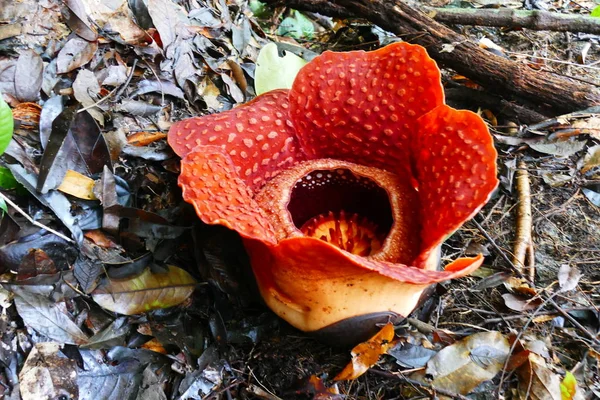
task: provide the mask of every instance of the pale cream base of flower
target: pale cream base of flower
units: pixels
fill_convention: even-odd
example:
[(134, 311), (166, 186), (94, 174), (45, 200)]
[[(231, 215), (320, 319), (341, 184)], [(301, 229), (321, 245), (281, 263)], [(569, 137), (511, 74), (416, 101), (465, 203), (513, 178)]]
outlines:
[[(269, 307), (279, 316), (295, 327), (306, 332), (316, 331), (346, 319), (367, 314), (391, 311), (402, 316), (408, 316), (418, 304), (421, 295), (429, 284), (417, 285), (395, 280), (351, 263), (341, 258), (330, 258), (330, 263), (321, 258), (318, 251), (279, 253), (275, 251), (266, 259), (261, 259), (261, 252), (254, 253), (251, 248), (249, 253), (253, 263), (262, 261), (264, 267), (267, 263), (272, 267), (263, 271), (264, 280), (257, 274), (257, 281), (263, 298)], [(437, 270), (439, 263), (439, 251), (432, 251), (424, 269)], [(310, 266), (309, 259), (313, 261), (319, 268), (305, 270), (303, 266)]]
[(313, 301), (309, 300), (305, 307), (300, 307), (289, 298), (272, 287), (261, 293), (267, 304), (276, 314), (298, 329), (308, 332), (315, 331), (349, 318), (377, 312), (390, 311), (403, 316), (408, 316), (417, 305), (422, 293), (429, 285), (414, 285), (396, 281), (375, 273), (369, 273), (362, 276), (340, 280), (333, 279), (321, 282), (317, 285), (303, 284), (296, 279), (295, 287), (302, 287), (311, 292)]

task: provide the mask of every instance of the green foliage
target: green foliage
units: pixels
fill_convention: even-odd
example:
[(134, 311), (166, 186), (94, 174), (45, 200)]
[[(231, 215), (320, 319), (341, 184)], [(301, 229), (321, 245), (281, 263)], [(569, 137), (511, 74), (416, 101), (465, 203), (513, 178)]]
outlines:
[(309, 19), (299, 12), (295, 10), (292, 11), (293, 14), (282, 21), (278, 28), (277, 34), (283, 36), (289, 36), (298, 39), (306, 38), (307, 39), (312, 39), (314, 32), (314, 27), (313, 23)]
[(598, 6), (596, 6), (592, 11), (590, 15), (592, 17), (596, 17), (600, 18), (600, 5)]
[(577, 382), (575, 376), (571, 372), (567, 371), (563, 380), (560, 385), (561, 395), (561, 400), (572, 400), (575, 396), (577, 389)]
[(256, 63), (255, 80), (255, 90), (257, 95), (276, 89), (280, 89), (291, 88), (294, 80), (298, 72), (306, 63), (303, 59), (289, 52), (282, 57), (279, 56), (277, 45), (274, 43), (269, 43), (261, 49)]
[(3, 154), (12, 138), (13, 133), (14, 129), (14, 124), (13, 115), (11, 110), (7, 103), (3, 100), (1, 92), (0, 94), (0, 155)]
[(249, 5), (250, 8), (252, 12), (255, 16), (259, 18), (263, 18), (267, 16), (268, 12), (266, 4), (258, 0), (250, 0)]
[(14, 189), (21, 186), (19, 184), (14, 177), (9, 169), (4, 167), (0, 167), (0, 188), (10, 190), (10, 189)]

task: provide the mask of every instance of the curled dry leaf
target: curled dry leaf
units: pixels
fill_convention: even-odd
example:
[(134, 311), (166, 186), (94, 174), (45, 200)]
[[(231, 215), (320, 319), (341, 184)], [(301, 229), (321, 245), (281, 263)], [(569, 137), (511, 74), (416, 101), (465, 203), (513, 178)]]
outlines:
[(559, 269), (558, 276), (559, 285), (562, 291), (568, 291), (572, 290), (576, 288), (582, 275), (578, 268), (575, 266), (571, 267), (571, 266), (567, 264), (563, 264)]
[(139, 276), (123, 279), (110, 279), (106, 278), (92, 294), (93, 299), (103, 308), (126, 315), (130, 315), (149, 311), (155, 309), (171, 307), (179, 304), (188, 298), (193, 292), (196, 282), (192, 276), (184, 270), (173, 266), (168, 266), (168, 273), (152, 273), (149, 269), (145, 269)]
[(386, 354), (390, 346), (395, 334), (393, 324), (388, 323), (375, 335), (367, 341), (359, 344), (353, 348), (351, 352), (352, 356), (352, 360), (333, 380), (353, 380), (364, 374), (369, 368), (376, 364), (382, 354)]
[(69, 72), (86, 64), (91, 60), (98, 48), (97, 42), (90, 42), (78, 37), (73, 37), (60, 51), (57, 57), (57, 73), (61, 74)]
[(133, 134), (127, 137), (127, 140), (130, 145), (137, 146), (145, 146), (156, 141), (166, 138), (168, 134), (158, 131), (151, 132), (145, 131), (141, 131)]
[(469, 393), (483, 382), (494, 378), (496, 374), (500, 372), (509, 353), (509, 342), (500, 332), (493, 331), (474, 334), (443, 349), (427, 363), (427, 369), (425, 373), (433, 377), (432, 386), (445, 389), (455, 393), (459, 393), (465, 395)]
[(512, 310), (520, 312), (524, 311), (533, 310), (537, 308), (541, 303), (541, 299), (537, 298), (529, 298), (524, 296), (507, 293), (502, 295), (506, 306)]

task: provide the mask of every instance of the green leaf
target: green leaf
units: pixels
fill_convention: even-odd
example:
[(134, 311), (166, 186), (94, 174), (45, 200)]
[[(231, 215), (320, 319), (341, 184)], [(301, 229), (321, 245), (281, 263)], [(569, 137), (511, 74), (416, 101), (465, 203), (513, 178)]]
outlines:
[(254, 15), (258, 18), (261, 18), (266, 17), (267, 12), (267, 8), (266, 4), (258, 0), (250, 0), (249, 5), (250, 9)]
[(20, 186), (19, 184), (14, 177), (9, 169), (4, 167), (0, 167), (0, 188), (8, 190), (13, 189), (14, 189)]
[(2, 216), (6, 213), (8, 213), (8, 211), (6, 203), (4, 199), (2, 198), (0, 198), (0, 208), (2, 211)]
[(314, 26), (312, 21), (299, 12), (293, 9), (293, 16), (288, 17), (284, 19), (281, 23), (278, 28), (277, 34), (281, 36), (290, 36), (296, 39), (300, 39), (304, 38), (311, 39), (314, 33)]
[(3, 99), (0, 91), (0, 155), (3, 154), (12, 138), (13, 133), (14, 129), (14, 124), (13, 115), (11, 110), (7, 103)]
[(255, 90), (257, 95), (276, 89), (291, 88), (294, 80), (298, 72), (307, 62), (289, 51), (283, 57), (279, 57), (277, 45), (271, 42), (262, 48), (256, 61), (255, 82)]
[(560, 385), (561, 395), (561, 400), (572, 400), (575, 396), (577, 389), (577, 382), (575, 376), (571, 372), (567, 371), (563, 380)]
[(592, 17), (596, 17), (600, 18), (600, 5), (598, 6), (596, 6), (592, 11), (590, 15)]
[(171, 307), (180, 304), (190, 296), (194, 290), (196, 282), (192, 276), (184, 270), (173, 266), (168, 266), (168, 273), (153, 273), (146, 268), (139, 276), (122, 279), (110, 279), (106, 278), (92, 294), (93, 299), (102, 307), (108, 310), (127, 315), (136, 314), (156, 309)]

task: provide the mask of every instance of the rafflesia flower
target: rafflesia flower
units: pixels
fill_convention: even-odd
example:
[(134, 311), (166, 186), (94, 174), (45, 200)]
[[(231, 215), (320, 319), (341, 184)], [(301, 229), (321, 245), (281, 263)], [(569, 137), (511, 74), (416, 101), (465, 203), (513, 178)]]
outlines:
[(440, 243), (480, 209), (496, 186), (496, 152), (486, 125), (477, 114), (445, 105), (439, 69), (421, 46), (396, 43), (375, 51), (325, 52), (301, 69), (290, 90), (272, 90), (230, 111), (179, 121), (172, 126), (167, 140), (182, 160), (179, 181), (185, 201), (192, 203), (202, 222), (223, 225), (238, 232), (243, 238), (262, 297), (275, 313), (302, 331), (319, 331), (341, 326), (351, 327), (354, 320), (393, 314), (407, 316), (417, 304), (422, 293), (430, 284), (466, 275), (480, 266), (483, 256), (457, 259), (439, 271)]

